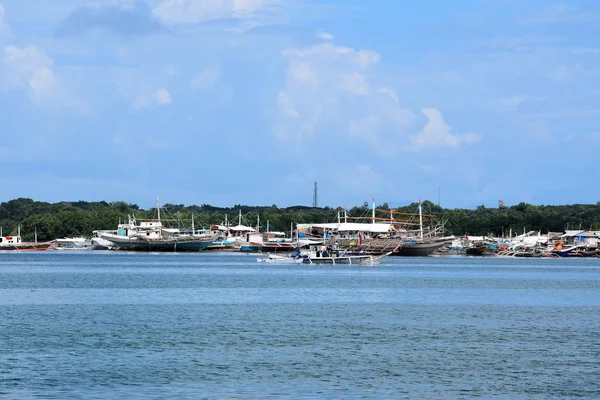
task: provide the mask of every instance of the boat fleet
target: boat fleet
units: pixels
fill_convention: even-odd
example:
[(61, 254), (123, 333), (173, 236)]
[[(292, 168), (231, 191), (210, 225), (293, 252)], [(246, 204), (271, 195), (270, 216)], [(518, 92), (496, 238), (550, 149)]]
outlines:
[(561, 233), (532, 231), (500, 238), (485, 236), (445, 236), (443, 224), (435, 223), (432, 215), (424, 214), (420, 203), (415, 213), (402, 213), (392, 210), (377, 210), (374, 203), (368, 216), (350, 217), (345, 210), (338, 210), (336, 221), (329, 223), (313, 223), (292, 225), (288, 233), (270, 230), (268, 220), (266, 231), (261, 231), (258, 217), (255, 228), (242, 224), (242, 215), (240, 210), (237, 225), (230, 225), (225, 216), (225, 223), (204, 228), (196, 229), (192, 215), (191, 227), (184, 228), (167, 226), (161, 216), (160, 205), (157, 200), (157, 219), (139, 220), (134, 216), (128, 216), (127, 221), (119, 222), (116, 230), (96, 230), (91, 238), (76, 237), (57, 239), (39, 244), (37, 238), (32, 242), (23, 242), (19, 226), (16, 235), (3, 236), (0, 227), (0, 250), (27, 251), (58, 250), (107, 250), (165, 252), (237, 251), (247, 253), (262, 253), (257, 262), (274, 263), (326, 264), (357, 264), (376, 265), (389, 256), (422, 256), (451, 255), (517, 257), (600, 257), (600, 232), (574, 230)]

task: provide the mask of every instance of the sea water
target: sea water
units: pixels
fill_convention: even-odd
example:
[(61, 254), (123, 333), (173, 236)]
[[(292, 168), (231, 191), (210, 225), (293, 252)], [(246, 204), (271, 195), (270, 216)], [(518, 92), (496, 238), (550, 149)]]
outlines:
[(600, 398), (600, 259), (537, 259), (454, 257), (388, 258), (378, 266), (322, 266), (256, 263), (256, 256), (224, 253), (166, 254), (50, 251), (37, 253), (0, 253), (0, 399), (83, 399), (316, 398), (494, 398), (503, 399)]

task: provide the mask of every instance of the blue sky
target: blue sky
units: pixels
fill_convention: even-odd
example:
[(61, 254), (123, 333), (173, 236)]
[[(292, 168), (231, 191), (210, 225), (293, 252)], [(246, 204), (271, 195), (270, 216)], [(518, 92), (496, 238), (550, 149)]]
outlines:
[(159, 195), (163, 202), (225, 206), (237, 204), (290, 206), (312, 204), (313, 181), (319, 181), (319, 205), (350, 206), (375, 198), (376, 202), (402, 206), (420, 199), (441, 200), (442, 207), (496, 206), (501, 198), (508, 206), (522, 201), (535, 204), (595, 203), (599, 200), (596, 187), (600, 139), (600, 5), (597, 1), (493, 0), (432, 1), (298, 0), (0, 0), (0, 166), (0, 201), (23, 197), (52, 202), (66, 200), (123, 200), (151, 208)]

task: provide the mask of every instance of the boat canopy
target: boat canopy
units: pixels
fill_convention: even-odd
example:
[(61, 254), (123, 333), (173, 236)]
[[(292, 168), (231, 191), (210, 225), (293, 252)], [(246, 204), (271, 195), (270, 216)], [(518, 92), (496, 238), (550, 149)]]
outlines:
[(236, 226), (228, 228), (232, 231), (241, 232), (253, 232), (257, 231), (253, 228), (242, 225), (238, 225)]
[(323, 244), (323, 240), (315, 240), (303, 239), (299, 239), (297, 243), (298, 247), (302, 247), (312, 245), (319, 245)]
[(308, 229), (312, 228), (323, 229), (342, 232), (347, 232), (351, 231), (358, 232), (384, 233), (388, 233), (394, 230), (393, 226), (391, 224), (381, 223), (369, 224), (371, 223), (328, 223), (324, 224), (298, 224), (298, 229)]
[(265, 232), (270, 235), (268, 236), (274, 237), (276, 236), (283, 237), (287, 234), (283, 232), (273, 231), (269, 231), (271, 232)]

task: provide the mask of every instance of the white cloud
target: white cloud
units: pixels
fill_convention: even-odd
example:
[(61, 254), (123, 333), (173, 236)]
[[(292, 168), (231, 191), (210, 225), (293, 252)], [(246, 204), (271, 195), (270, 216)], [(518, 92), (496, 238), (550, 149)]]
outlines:
[(10, 36), (10, 30), (8, 25), (6, 21), (6, 15), (5, 10), (2, 4), (0, 4), (0, 42), (3, 42), (2, 41)]
[(305, 49), (290, 49), (283, 52), (284, 56), (297, 58), (326, 59), (331, 61), (335, 60), (346, 63), (351, 62), (363, 68), (367, 68), (378, 63), (381, 59), (380, 54), (372, 50), (365, 49), (355, 50), (355, 49), (342, 46), (337, 46), (330, 42), (324, 42)]
[(21, 48), (14, 46), (7, 46), (4, 50), (4, 55), (6, 62), (18, 69), (20, 71), (26, 74), (32, 74), (39, 69), (46, 67), (51, 67), (53, 64), (53, 59), (47, 56), (44, 51), (34, 46), (32, 46)]
[(329, 40), (306, 48), (289, 49), (283, 52), (288, 62), (285, 82), (277, 97), (278, 114), (274, 129), (275, 136), (287, 143), (293, 141), (297, 143), (296, 150), (301, 151), (317, 140), (323, 147), (327, 143), (338, 146), (345, 146), (349, 149), (358, 142), (368, 150), (384, 156), (392, 156), (401, 150), (402, 138), (406, 139), (408, 128), (413, 125), (414, 115), (411, 110), (401, 106), (397, 95), (393, 89), (378, 84), (376, 80), (378, 74), (374, 70), (381, 58), (379, 54), (371, 50), (365, 49), (357, 50), (349, 47), (339, 46)]
[(398, 104), (400, 103), (399, 99), (396, 93), (393, 89), (387, 88), (382, 88), (377, 90), (377, 93), (383, 94), (388, 96)]
[(519, 106), (525, 102), (529, 98), (524, 95), (514, 95), (516, 96), (505, 97), (498, 100), (498, 103), (500, 111), (507, 111), (514, 112), (518, 110)]
[(259, 13), (273, 11), (280, 1), (278, 0), (163, 0), (154, 11), (155, 15), (163, 22), (169, 24), (193, 24), (213, 20), (234, 18), (239, 19), (252, 19), (257, 17)]
[(34, 46), (21, 48), (14, 46), (8, 46), (4, 48), (4, 62), (14, 70), (16, 78), (15, 84), (24, 85), (28, 85), (34, 98), (42, 100), (46, 100), (54, 98), (58, 93), (60, 89), (59, 83), (51, 68), (54, 62), (52, 58), (46, 55), (44, 51)]
[(379, 116), (375, 115), (368, 115), (360, 119), (350, 121), (349, 128), (349, 132), (354, 138), (358, 138), (367, 141), (377, 140), (378, 131), (379, 132), (381, 128), (382, 122)]
[(353, 73), (346, 74), (342, 76), (342, 87), (347, 91), (353, 94), (360, 95), (366, 95), (370, 93), (370, 85), (366, 82), (365, 78), (362, 74), (355, 72), (351, 72)]
[(571, 74), (570, 70), (567, 66), (563, 65), (562, 65), (546, 73), (546, 76), (556, 82), (564, 82), (570, 79)]
[(213, 67), (202, 72), (193, 79), (190, 84), (193, 89), (200, 91), (209, 89), (213, 87), (217, 83), (221, 76), (221, 70), (217, 67)]
[(299, 117), (299, 112), (297, 111), (289, 97), (284, 92), (280, 92), (278, 95), (277, 102), (280, 108), (285, 115), (289, 117)]
[(172, 99), (169, 92), (166, 88), (162, 88), (153, 92), (148, 90), (144, 90), (141, 94), (138, 94), (133, 103), (131, 107), (135, 110), (146, 108), (151, 108), (166, 105), (172, 103)]
[(296, 83), (300, 84), (304, 84), (308, 85), (312, 87), (316, 87), (319, 83), (317, 73), (313, 69), (309, 62), (296, 62), (291, 64), (288, 68), (287, 75), (288, 79)]
[(41, 99), (51, 99), (60, 90), (59, 84), (53, 72), (47, 67), (44, 67), (40, 69), (35, 71), (29, 83), (32, 90), (36, 98)]
[(451, 134), (451, 127), (444, 122), (443, 115), (438, 109), (432, 108), (423, 108), (422, 113), (428, 118), (428, 122), (420, 133), (415, 135), (411, 135), (410, 139), (411, 149), (415, 151), (427, 148), (438, 147), (444, 147), (457, 148), (464, 144), (472, 144), (479, 140), (479, 135), (473, 133), (455, 134)]
[(263, 9), (274, 5), (279, 2), (276, 0), (234, 0), (233, 9), (235, 15), (240, 17), (249, 16)]
[(325, 40), (330, 41), (334, 39), (334, 36), (331, 34), (327, 32), (319, 32), (316, 37)]
[(167, 89), (162, 88), (164, 89), (160, 89), (154, 94), (154, 98), (159, 105), (163, 105), (170, 104), (172, 101), (170, 94)]

